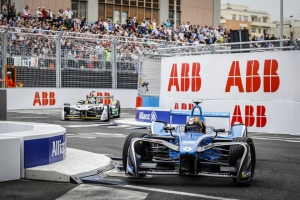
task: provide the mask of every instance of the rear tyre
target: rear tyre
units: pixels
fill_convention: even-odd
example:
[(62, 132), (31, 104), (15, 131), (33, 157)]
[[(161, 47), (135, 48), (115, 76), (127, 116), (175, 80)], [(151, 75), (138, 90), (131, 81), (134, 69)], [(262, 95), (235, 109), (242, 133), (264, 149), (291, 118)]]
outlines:
[(65, 119), (63, 120), (70, 120), (65, 117), (67, 116), (65, 115), (70, 114), (70, 107), (64, 107), (64, 111)]
[(118, 112), (118, 116), (117, 114), (116, 118), (120, 118), (121, 107), (119, 105)]
[[(132, 133), (128, 135), (124, 143), (122, 155), (122, 159), (123, 165), (124, 170), (126, 170), (127, 166), (127, 158), (128, 152), (131, 142), (132, 139), (135, 138), (149, 138), (149, 135), (147, 133), (143, 133), (135, 132), (136, 133)], [(141, 152), (137, 152), (135, 153), (139, 153)], [(141, 176), (143, 176), (142, 174)]]
[(103, 106), (107, 108), (107, 120), (105, 120), (105, 122), (109, 122), (110, 120), (110, 109), (109, 105), (105, 105)]
[[(250, 180), (252, 180), (255, 172), (256, 162), (256, 154), (254, 144), (252, 139), (247, 137), (237, 137), (232, 140), (232, 142), (242, 142), (246, 143), (250, 146), (251, 162), (251, 176)], [(234, 146), (230, 146), (229, 155), (229, 165), (232, 166), (236, 166), (238, 161), (238, 160), (242, 158), (244, 152), (244, 148), (240, 145), (232, 145)], [(236, 181), (235, 177), (233, 180)]]

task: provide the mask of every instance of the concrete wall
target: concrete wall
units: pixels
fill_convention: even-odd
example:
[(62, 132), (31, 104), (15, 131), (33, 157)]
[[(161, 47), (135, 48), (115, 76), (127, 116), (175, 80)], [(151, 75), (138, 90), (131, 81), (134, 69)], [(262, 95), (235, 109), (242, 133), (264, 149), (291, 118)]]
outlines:
[(213, 24), (215, 27), (219, 25), (220, 24), (221, 10), (221, 0), (214, 0), (214, 5), (213, 16), (214, 24)]
[(11, 0), (11, 3), (13, 3), (14, 1), (17, 13), (19, 12), (23, 12), (24, 5), (26, 4), (26, 0)]
[(169, 1), (165, 0), (160, 0), (159, 3), (160, 10), (159, 11), (159, 19), (155, 19), (157, 24), (162, 22), (166, 22), (169, 17)]
[[(57, 15), (59, 9), (63, 9), (64, 11), (68, 8), (71, 8), (71, 0), (26, 0), (26, 4), (28, 5), (30, 12), (31, 16), (36, 16), (36, 12), (39, 6), (40, 8), (45, 7), (46, 10), (48, 10), (50, 7), (53, 13), (53, 14)], [(98, 5), (97, 8), (98, 10)]]
[(207, 25), (208, 26), (213, 26), (214, 24), (214, 1), (210, 0), (183, 0), (185, 1), (181, 1), (181, 11), (182, 9), (181, 18), (181, 22), (187, 23), (189, 21), (193, 26), (193, 24), (203, 26)]
[(87, 4), (87, 17), (88, 21), (93, 22), (99, 21), (98, 20), (98, 0), (89, 0)]
[(251, 22), (242, 21), (232, 20), (226, 20), (226, 26), (227, 30), (231, 30), (229, 29), (235, 30), (239, 30), (241, 26), (244, 27), (246, 27), (249, 31), (250, 35), (251, 33)]

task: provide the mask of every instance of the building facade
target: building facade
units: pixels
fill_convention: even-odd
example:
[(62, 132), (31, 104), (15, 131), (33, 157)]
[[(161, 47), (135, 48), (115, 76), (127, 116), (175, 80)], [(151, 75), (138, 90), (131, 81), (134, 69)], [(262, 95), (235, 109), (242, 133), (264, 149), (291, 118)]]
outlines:
[[(300, 12), (297, 12), (290, 16), (291, 17), (284, 18), (283, 25), (283, 34), (286, 38), (295, 39), (300, 39)], [(274, 22), (276, 25), (275, 33), (279, 38), (280, 34), (280, 22), (276, 22), (278, 21)]]
[[(7, 2), (11, 3), (15, 2), (16, 4), (17, 12), (22, 12), (24, 5), (28, 5), (31, 15), (34, 17), (38, 7), (44, 7), (47, 11), (50, 7), (54, 15), (57, 14), (60, 9), (66, 10), (68, 7), (74, 13), (73, 17), (82, 16), (86, 18), (88, 22), (96, 22), (99, 18), (106, 19), (110, 19), (111, 23), (118, 21), (123, 24), (129, 16), (137, 18), (139, 24), (145, 19), (155, 19), (157, 23), (166, 22), (168, 18), (174, 23), (176, 19), (176, 24), (180, 24), (183, 22), (198, 25), (216, 26), (220, 24), (220, 13), (221, 5), (220, 0), (0, 0), (2, 6)], [(176, 9), (176, 15), (174, 14)]]
[(263, 11), (259, 11), (249, 10), (249, 7), (240, 5), (228, 4), (222, 4), (221, 7), (221, 23), (223, 27), (227, 28), (227, 30), (231, 30), (229, 29), (236, 30), (243, 29), (245, 28), (249, 30), (249, 34), (257, 36), (261, 36), (265, 33), (274, 34), (274, 33), (276, 26), (275, 24), (271, 22), (271, 17), (268, 13)]

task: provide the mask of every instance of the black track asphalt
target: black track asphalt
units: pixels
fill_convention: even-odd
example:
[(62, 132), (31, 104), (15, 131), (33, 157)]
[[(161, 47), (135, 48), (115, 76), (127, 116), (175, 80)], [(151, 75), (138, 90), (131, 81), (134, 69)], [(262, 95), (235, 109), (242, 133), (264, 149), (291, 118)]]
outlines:
[[(234, 199), (300, 199), (300, 137), (287, 135), (279, 135), (255, 133), (250, 133), (249, 136), (253, 137), (255, 145), (257, 158), (257, 162), (255, 174), (253, 181), (247, 184), (238, 185), (230, 179), (221, 179), (198, 177), (168, 176), (153, 176), (150, 178), (134, 179), (130, 178), (121, 178), (127, 185), (181, 192), (225, 198)], [(63, 125), (67, 130), (67, 144), (68, 148), (74, 148), (107, 155), (111, 157), (121, 157), (123, 145), (127, 135), (133, 132), (149, 132), (146, 130), (131, 130), (111, 128), (100, 126), (93, 126), (94, 121), (60, 121), (60, 111), (56, 110), (32, 111), (21, 110), (8, 112), (8, 121), (24, 121), (49, 123)], [(41, 181), (19, 180), (0, 183), (0, 199), (55, 199), (79, 185), (68, 183), (60, 183)], [(171, 194), (163, 192), (149, 191), (140, 188), (136, 189), (131, 188), (129, 189), (149, 193), (146, 199), (209, 199), (204, 196), (202, 197), (190, 196), (179, 194)], [(131, 109), (122, 109), (122, 118), (132, 118), (134, 111)], [(117, 190), (121, 187), (115, 186), (110, 186)], [(70, 127), (70, 125), (75, 125), (78, 127)]]

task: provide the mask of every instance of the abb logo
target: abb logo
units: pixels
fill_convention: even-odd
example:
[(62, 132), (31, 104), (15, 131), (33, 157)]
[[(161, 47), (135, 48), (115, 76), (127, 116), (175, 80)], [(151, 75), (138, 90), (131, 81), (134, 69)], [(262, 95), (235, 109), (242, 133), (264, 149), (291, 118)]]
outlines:
[(178, 77), (177, 66), (178, 65), (173, 63), (168, 86), (168, 91), (171, 91), (174, 86), (177, 92), (187, 92), (190, 88), (192, 92), (198, 92), (201, 88), (200, 66), (200, 63), (193, 63), (191, 69), (191, 75), (190, 72), (190, 65), (187, 63), (182, 63), (181, 70), (181, 75), (182, 76)]
[[(278, 62), (275, 60), (265, 60), (264, 64), (263, 85), (264, 92), (276, 92), (278, 89), (280, 85), (280, 79), (277, 73), (278, 67)], [(260, 75), (258, 72), (260, 65), (259, 67), (259, 62), (256, 60), (251, 60), (247, 62), (246, 73), (246, 85), (245, 89), (247, 93), (257, 92), (260, 89), (262, 82)], [(231, 67), (227, 81), (225, 92), (230, 92), (231, 87), (233, 86), (237, 86), (239, 91), (240, 92), (244, 92), (244, 88), (243, 86), (242, 79), (240, 71), (239, 61), (233, 61)]]
[[(185, 104), (187, 103), (181, 103), (181, 108), (180, 109), (183, 110), (192, 110), (192, 109), (194, 105), (193, 103)], [(175, 103), (174, 108), (175, 109), (179, 109), (179, 108), (179, 104), (177, 103)]]
[[(101, 96), (110, 97), (111, 96), (109, 92), (98, 92), (97, 91), (96, 96), (100, 96), (103, 97)], [(99, 100), (105, 104), (110, 104), (111, 103), (111, 99), (109, 98), (100, 98)], [(90, 96), (93, 96), (93, 94), (94, 93), (90, 92)]]
[[(267, 122), (267, 118), (265, 114), (266, 112), (266, 108), (263, 106), (257, 106), (256, 108), (256, 112), (254, 115), (254, 107), (250, 105), (246, 105), (245, 108), (245, 113), (244, 124), (248, 127), (253, 127), (256, 121), (256, 127), (265, 127)], [(243, 121), (240, 106), (238, 105), (236, 105), (234, 109), (233, 115), (232, 119), (231, 124), (232, 125), (236, 122), (243, 124)], [(255, 115), (256, 113), (256, 117)]]
[(45, 106), (49, 105), (51, 106), (55, 105), (56, 101), (55, 97), (55, 93), (53, 92), (41, 92), (41, 96), (39, 92), (36, 92), (34, 97), (33, 106), (36, 106), (37, 103), (39, 106)]

